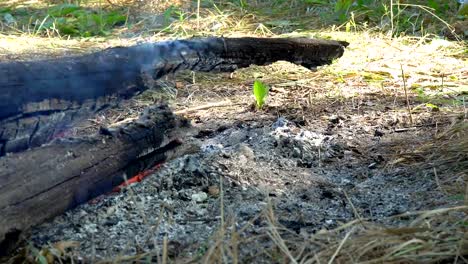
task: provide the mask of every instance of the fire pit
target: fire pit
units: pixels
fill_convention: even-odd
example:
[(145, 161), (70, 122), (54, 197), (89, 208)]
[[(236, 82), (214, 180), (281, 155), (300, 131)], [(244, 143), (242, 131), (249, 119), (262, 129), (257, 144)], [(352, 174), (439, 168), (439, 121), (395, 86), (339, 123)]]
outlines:
[(190, 126), (188, 121), (176, 116), (165, 106), (153, 106), (146, 109), (137, 120), (116, 127), (100, 127), (96, 134), (78, 137), (69, 132), (71, 128), (79, 127), (85, 119), (132, 97), (148, 88), (148, 83), (169, 73), (184, 69), (199, 71), (231, 71), (254, 64), (265, 65), (282, 59), (311, 68), (328, 63), (342, 55), (347, 43), (327, 40), (301, 39), (208, 38), (145, 44), (126, 48), (114, 48), (83, 56), (40, 61), (0, 63), (0, 216), (0, 240), (3, 248), (18, 238), (18, 234), (29, 228), (114, 188), (132, 176), (137, 175), (131, 182), (142, 178), (139, 173), (175, 156), (174, 150), (183, 144), (182, 131)]

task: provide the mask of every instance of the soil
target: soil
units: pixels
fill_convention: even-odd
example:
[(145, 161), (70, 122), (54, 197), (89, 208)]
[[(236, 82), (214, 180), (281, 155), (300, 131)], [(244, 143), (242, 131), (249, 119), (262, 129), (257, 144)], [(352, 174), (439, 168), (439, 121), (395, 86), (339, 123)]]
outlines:
[[(311, 235), (323, 229), (331, 229), (350, 221), (363, 218), (384, 223), (388, 217), (416, 210), (432, 209), (458, 203), (445, 197), (431, 172), (395, 163), (399, 154), (419, 147), (460, 116), (455, 112), (444, 113), (423, 107), (409, 115), (401, 81), (374, 84), (361, 76), (352, 76), (342, 82), (332, 74), (326, 73), (333, 65), (313, 71), (281, 62), (265, 67), (254, 67), (236, 72), (232, 75), (182, 73), (159, 82), (158, 87), (116, 109), (96, 118), (93, 122), (120, 121), (139, 112), (143, 105), (170, 101), (176, 112), (192, 120), (193, 129), (183, 140), (197, 149), (195, 153), (181, 156), (164, 164), (154, 173), (141, 182), (124, 188), (119, 192), (104, 195), (33, 229), (30, 237), (37, 249), (57, 242), (76, 241), (68, 254), (87, 262), (132, 255), (153, 256), (147, 252), (159, 252), (167, 238), (169, 257), (180, 260), (201, 257), (214, 242), (220, 230), (237, 230), (244, 237), (259, 235), (268, 225), (268, 212), (274, 212), (276, 226), (302, 236)], [(263, 109), (256, 109), (251, 94), (252, 78), (250, 74), (270, 85), (269, 100)], [(245, 263), (265, 261), (261, 258), (263, 239), (258, 239), (256, 247), (242, 247), (241, 261)], [(419, 104), (413, 94), (409, 99), (413, 109)], [(339, 92), (348, 89), (349, 94), (357, 93), (350, 96)]]

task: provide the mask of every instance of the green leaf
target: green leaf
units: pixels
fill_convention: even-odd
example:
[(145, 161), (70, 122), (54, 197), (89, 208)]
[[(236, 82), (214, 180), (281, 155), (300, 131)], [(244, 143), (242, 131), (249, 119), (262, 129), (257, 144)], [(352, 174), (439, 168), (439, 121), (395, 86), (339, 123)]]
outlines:
[(173, 15), (177, 9), (177, 7), (173, 5), (171, 5), (165, 10), (163, 14), (164, 20), (164, 25), (167, 26), (171, 23), (171, 20)]
[(345, 26), (345, 29), (348, 34), (351, 30), (351, 23), (349, 22), (347, 22)]
[(9, 13), (5, 13), (3, 17), (7, 24), (12, 24), (16, 23), (16, 19)]
[(96, 26), (98, 26), (98, 27), (103, 25), (103, 16), (100, 14), (91, 14), (90, 17)]
[(6, 8), (0, 8), (0, 14), (7, 13), (11, 13), (12, 11), (12, 9), (8, 7), (4, 7)]
[(323, 0), (304, 0), (304, 3), (309, 4), (327, 4), (327, 1)]
[(439, 10), (439, 3), (437, 1), (433, 0), (428, 0), (427, 5), (427, 6), (432, 8), (433, 9), (437, 11)]
[(420, 87), (416, 89), (416, 91), (418, 95), (418, 97), (422, 98), (421, 99), (425, 97), (425, 92), (424, 88)]
[(434, 111), (438, 111), (440, 110), (438, 106), (431, 103), (427, 103), (425, 104), (426, 106), (427, 107), (433, 110)]
[(64, 24), (58, 24), (56, 26), (61, 33), (67, 35), (76, 35), (80, 32), (77, 29), (70, 25)]
[(338, 0), (335, 5), (335, 12), (340, 13), (344, 13), (348, 12), (349, 8), (350, 8), (354, 1), (355, 0)]
[(253, 93), (255, 97), (258, 110), (259, 109), (261, 109), (265, 102), (265, 98), (267, 97), (269, 90), (268, 86), (264, 84), (260, 81), (259, 80), (255, 80), (253, 87)]
[(79, 6), (72, 4), (64, 4), (56, 6), (55, 6), (50, 9), (49, 9), (48, 13), (50, 16), (57, 17), (65, 16), (74, 12), (81, 9)]
[(299, 23), (295, 23), (290, 21), (291, 20), (275, 20), (273, 21), (269, 21), (264, 23), (269, 26), (280, 27), (285, 27), (299, 25)]
[(114, 11), (115, 12), (112, 12), (108, 13), (106, 18), (105, 19), (106, 24), (113, 26), (113, 25), (120, 24), (124, 24), (127, 19), (128, 18), (124, 15), (122, 15)]
[(448, 197), (449, 200), (456, 201), (463, 201), (464, 199), (464, 194), (454, 194), (456, 195), (452, 195)]
[(468, 16), (468, 3), (464, 2), (466, 3), (463, 3), (460, 7), (459, 12), (458, 10), (458, 15), (464, 17)]
[(48, 264), (48, 262), (46, 258), (42, 255), (38, 255), (38, 262), (41, 264)]

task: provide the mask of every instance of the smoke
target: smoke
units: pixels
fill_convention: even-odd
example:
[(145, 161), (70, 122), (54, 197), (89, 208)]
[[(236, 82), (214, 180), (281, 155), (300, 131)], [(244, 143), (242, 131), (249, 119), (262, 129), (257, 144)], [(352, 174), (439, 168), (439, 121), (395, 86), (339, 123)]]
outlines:
[(347, 43), (324, 40), (296, 39), (266, 39), (244, 38), (235, 39), (213, 38), (168, 41), (156, 43), (147, 43), (130, 47), (119, 47), (81, 56), (35, 61), (0, 63), (0, 142), (5, 142), (0, 149), (4, 149), (3, 153), (40, 145), (47, 142), (55, 134), (67, 127), (72, 126), (80, 120), (116, 103), (120, 100), (129, 98), (147, 89), (144, 81), (149, 78), (157, 79), (167, 74), (186, 69), (197, 71), (231, 71), (254, 64), (263, 65), (280, 60), (285, 60), (311, 68), (329, 63), (334, 59), (341, 56)]

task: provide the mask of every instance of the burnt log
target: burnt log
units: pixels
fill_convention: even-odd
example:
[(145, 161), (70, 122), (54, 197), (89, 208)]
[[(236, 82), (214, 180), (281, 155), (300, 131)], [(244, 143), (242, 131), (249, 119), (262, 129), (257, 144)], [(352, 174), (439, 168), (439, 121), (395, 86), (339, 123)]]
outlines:
[(175, 117), (168, 107), (153, 107), (148, 109), (137, 121), (112, 130), (106, 129), (95, 135), (84, 138), (64, 138), (56, 139), (49, 144), (26, 151), (10, 154), (0, 159), (0, 253), (11, 241), (2, 241), (6, 238), (17, 237), (16, 234), (44, 221), (110, 190), (115, 186), (139, 172), (149, 168), (155, 164), (163, 162), (180, 147), (181, 142), (177, 134), (188, 127), (185, 120)]
[(218, 71), (229, 72), (252, 65), (264, 65), (283, 60), (311, 68), (330, 63), (336, 58), (341, 57), (348, 43), (337, 41), (300, 38), (291, 39), (265, 38), (208, 38), (202, 39), (181, 40), (142, 44), (130, 47), (119, 47), (81, 56), (35, 61), (0, 63), (0, 156), (38, 146), (50, 141), (63, 131), (71, 127), (84, 118), (115, 104), (120, 100), (133, 96), (148, 88), (145, 84), (148, 79), (157, 79), (167, 74), (186, 69), (197, 71)]

